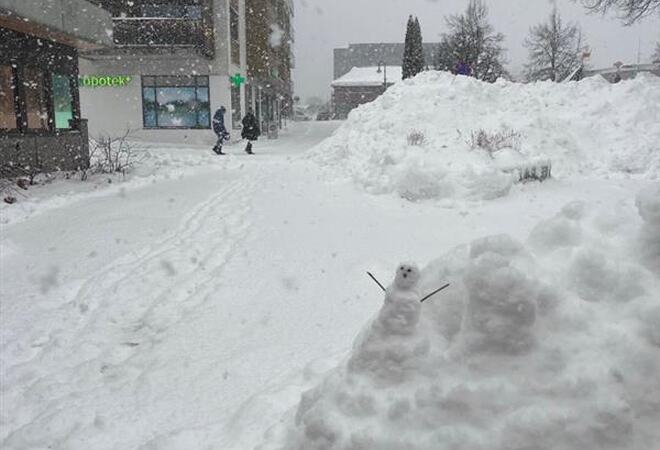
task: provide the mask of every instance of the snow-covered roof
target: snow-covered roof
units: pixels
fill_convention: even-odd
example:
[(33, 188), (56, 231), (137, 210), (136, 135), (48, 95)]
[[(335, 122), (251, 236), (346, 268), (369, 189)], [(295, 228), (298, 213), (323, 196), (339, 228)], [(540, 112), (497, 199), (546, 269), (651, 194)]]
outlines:
[[(382, 68), (379, 74), (377, 65), (372, 67), (353, 67), (349, 72), (331, 83), (332, 87), (370, 86), (379, 86), (383, 84), (385, 80), (385, 72)], [(387, 83), (391, 84), (402, 79), (402, 70), (401, 66), (387, 66), (386, 69)]]

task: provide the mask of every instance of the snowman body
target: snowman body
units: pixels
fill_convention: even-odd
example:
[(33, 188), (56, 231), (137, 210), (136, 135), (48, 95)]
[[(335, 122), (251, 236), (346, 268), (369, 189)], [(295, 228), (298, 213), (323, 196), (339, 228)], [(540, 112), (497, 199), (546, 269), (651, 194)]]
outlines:
[(377, 320), (382, 332), (385, 336), (394, 335), (408, 335), (414, 333), (420, 318), (421, 309), (419, 284), (420, 274), (419, 270), (415, 264), (400, 264), (396, 272), (395, 281), (387, 288), (383, 307), (382, 307)]
[(355, 350), (349, 362), (349, 371), (367, 375), (386, 384), (402, 382), (424, 365), (430, 348), (428, 338), (422, 333), (417, 332), (421, 309), (419, 284), (420, 274), (419, 269), (413, 264), (400, 264), (397, 269), (395, 280), (386, 290), (384, 303), (378, 315), (363, 336), (357, 341)]

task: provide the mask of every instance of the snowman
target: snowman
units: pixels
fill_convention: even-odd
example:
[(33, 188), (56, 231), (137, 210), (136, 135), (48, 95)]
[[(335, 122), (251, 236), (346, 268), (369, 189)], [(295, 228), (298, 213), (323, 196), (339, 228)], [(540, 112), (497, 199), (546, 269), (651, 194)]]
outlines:
[(419, 284), (420, 276), (419, 268), (414, 263), (402, 263), (397, 268), (394, 281), (386, 291), (384, 304), (378, 316), (377, 321), (382, 333), (387, 336), (392, 335), (408, 335), (414, 333), (420, 317), (421, 309)]
[(398, 383), (404, 381), (411, 373), (415, 373), (425, 364), (430, 348), (429, 339), (422, 333), (417, 333), (417, 327), (419, 323), (422, 303), (419, 288), (420, 272), (416, 264), (402, 263), (397, 268), (393, 283), (386, 289), (384, 303), (378, 315), (374, 320), (356, 340), (354, 351), (349, 361), (348, 367), (349, 371), (373, 377), (381, 382), (390, 383)]

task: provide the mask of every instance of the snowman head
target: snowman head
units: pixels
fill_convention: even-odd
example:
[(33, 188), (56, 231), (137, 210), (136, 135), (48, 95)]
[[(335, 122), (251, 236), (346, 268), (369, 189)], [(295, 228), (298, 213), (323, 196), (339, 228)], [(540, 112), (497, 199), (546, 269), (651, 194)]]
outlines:
[(420, 273), (419, 269), (416, 264), (412, 263), (402, 263), (397, 267), (394, 284), (397, 288), (404, 289), (408, 289), (416, 285), (420, 278)]

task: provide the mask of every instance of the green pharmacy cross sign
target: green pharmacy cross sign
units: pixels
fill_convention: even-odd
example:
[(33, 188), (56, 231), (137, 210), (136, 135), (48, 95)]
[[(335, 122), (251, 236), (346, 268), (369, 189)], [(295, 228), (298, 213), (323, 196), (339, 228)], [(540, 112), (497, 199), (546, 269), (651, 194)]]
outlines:
[(230, 77), (230, 79), (233, 85), (237, 87), (239, 87), (247, 80), (239, 73), (238, 73), (233, 76)]

